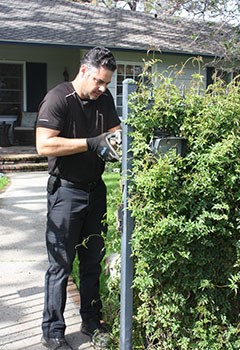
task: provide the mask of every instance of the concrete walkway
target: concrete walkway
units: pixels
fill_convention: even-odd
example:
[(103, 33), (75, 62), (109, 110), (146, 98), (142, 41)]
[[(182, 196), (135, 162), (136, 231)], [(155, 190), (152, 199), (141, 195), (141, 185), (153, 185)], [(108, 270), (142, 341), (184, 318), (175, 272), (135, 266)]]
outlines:
[[(46, 172), (28, 172), (24, 173), (12, 173), (7, 175), (10, 180), (10, 184), (4, 192), (0, 192), (0, 350), (47, 350), (40, 344), (41, 334), (41, 324), (44, 294), (43, 293), (44, 276), (47, 265), (47, 259), (45, 247), (46, 197), (46, 184), (48, 176)], [(80, 331), (79, 300), (79, 295), (74, 284), (70, 281), (68, 288), (68, 297), (65, 315), (67, 327), (66, 338), (74, 350), (92, 349), (89, 337), (81, 335)]]

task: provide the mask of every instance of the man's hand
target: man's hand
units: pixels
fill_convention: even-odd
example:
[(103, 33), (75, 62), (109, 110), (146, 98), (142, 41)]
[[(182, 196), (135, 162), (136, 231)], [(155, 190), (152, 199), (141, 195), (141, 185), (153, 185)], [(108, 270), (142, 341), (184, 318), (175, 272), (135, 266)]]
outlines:
[(111, 143), (111, 139), (114, 139), (114, 133), (112, 133), (106, 132), (95, 137), (89, 138), (87, 138), (87, 140), (88, 150), (97, 153), (98, 156), (104, 161), (109, 161), (114, 162), (119, 161), (119, 157)]

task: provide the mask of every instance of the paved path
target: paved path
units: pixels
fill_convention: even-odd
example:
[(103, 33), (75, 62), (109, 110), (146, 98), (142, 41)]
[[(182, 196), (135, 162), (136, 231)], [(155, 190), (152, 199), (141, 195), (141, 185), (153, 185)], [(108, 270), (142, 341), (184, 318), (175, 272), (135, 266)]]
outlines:
[[(46, 192), (47, 172), (30, 172), (25, 173), (9, 173), (10, 184), (4, 192), (0, 192), (0, 350), (47, 350), (40, 344), (41, 332), (41, 323), (43, 304), (43, 288), (44, 276), (47, 265), (45, 245), (46, 199)], [(68, 288), (68, 297), (65, 315), (67, 327), (66, 338), (74, 350), (93, 349), (89, 342), (89, 338), (80, 334), (79, 297), (74, 284), (70, 282)]]

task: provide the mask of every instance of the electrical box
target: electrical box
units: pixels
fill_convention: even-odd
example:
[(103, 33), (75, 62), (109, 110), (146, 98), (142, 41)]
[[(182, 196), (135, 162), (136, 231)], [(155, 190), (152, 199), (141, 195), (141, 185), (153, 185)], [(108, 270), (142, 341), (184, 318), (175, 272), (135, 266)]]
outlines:
[(154, 136), (150, 144), (150, 147), (153, 154), (157, 157), (162, 157), (169, 151), (175, 151), (177, 156), (178, 155), (184, 157), (186, 153), (187, 145), (187, 139), (182, 137), (167, 136), (157, 137), (159, 136)]

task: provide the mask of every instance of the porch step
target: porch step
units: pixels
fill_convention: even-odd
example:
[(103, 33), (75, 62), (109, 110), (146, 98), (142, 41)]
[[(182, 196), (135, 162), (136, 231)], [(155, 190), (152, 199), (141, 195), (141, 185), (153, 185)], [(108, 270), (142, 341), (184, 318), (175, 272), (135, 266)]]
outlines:
[(46, 157), (42, 157), (36, 154), (2, 154), (4, 155), (0, 155), (0, 172), (6, 173), (8, 172), (39, 171), (43, 171), (47, 170), (48, 166)]

